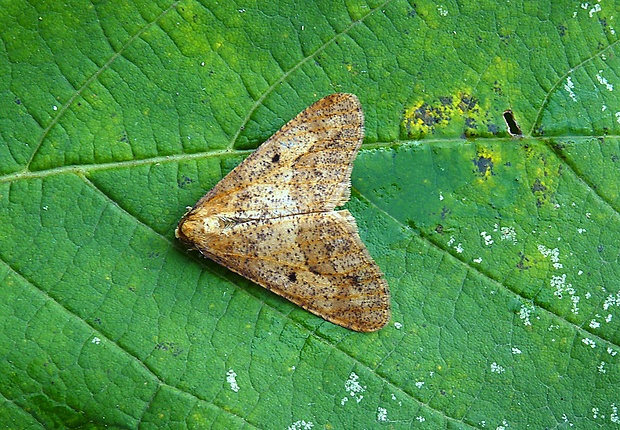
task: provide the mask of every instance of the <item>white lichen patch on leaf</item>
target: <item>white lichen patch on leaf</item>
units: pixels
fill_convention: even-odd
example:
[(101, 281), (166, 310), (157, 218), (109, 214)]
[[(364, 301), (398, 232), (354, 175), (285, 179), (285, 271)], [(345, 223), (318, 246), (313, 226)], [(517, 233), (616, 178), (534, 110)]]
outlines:
[(574, 426), (574, 424), (570, 422), (570, 421), (567, 415), (565, 414), (563, 414), (562, 417), (563, 420), (565, 424), (566, 424), (570, 427)]
[(519, 310), (519, 316), (525, 326), (531, 326), (532, 324), (530, 320), (531, 313), (532, 313), (534, 309), (535, 308), (531, 305), (522, 304)]
[(589, 17), (592, 18), (593, 18), (594, 14), (601, 11), (602, 9), (600, 4), (598, 3), (596, 3), (589, 11)]
[(500, 374), (505, 372), (505, 368), (495, 362), (493, 362), (490, 367), (492, 373), (496, 373)]
[(588, 346), (592, 347), (590, 348), (595, 348), (596, 346), (596, 344), (592, 339), (588, 338), (584, 338), (583, 340), (582, 338), (582, 343), (583, 343)]
[(571, 301), (572, 305), (571, 312), (575, 314), (577, 314), (579, 313), (579, 309), (578, 305), (580, 300), (580, 296), (572, 295), (571, 296)]
[(517, 242), (516, 232), (514, 228), (514, 227), (501, 227), (501, 241), (508, 240), (516, 244)]
[(448, 248), (449, 247), (452, 247), (456, 252), (460, 254), (461, 253), (464, 251), (463, 245), (460, 242), (455, 245), (454, 244), (456, 243), (456, 239), (454, 236), (450, 236), (450, 238), (447, 243)]
[[(349, 395), (352, 398), (358, 403), (365, 397), (361, 394), (366, 391), (366, 386), (362, 386), (359, 381), (359, 376), (352, 371), (344, 385), (345, 390)], [(345, 396), (341, 401), (341, 405), (344, 405), (349, 399)]]
[(237, 383), (236, 378), (237, 374), (231, 369), (229, 369), (226, 375), (226, 380), (230, 386), (231, 390), (235, 392), (239, 392), (240, 389)]
[(620, 419), (618, 413), (618, 407), (617, 407), (614, 402), (611, 406), (612, 411), (610, 417), (610, 421), (613, 423), (618, 424), (620, 423)]
[[(609, 406), (611, 407), (611, 412), (609, 416), (610, 421), (615, 424), (620, 424), (620, 418), (618, 414), (618, 408), (615, 403), (613, 403)], [(604, 413), (602, 415), (599, 407), (593, 407), (591, 408), (592, 414), (592, 419), (596, 419), (600, 418), (605, 420), (606, 416)]]
[(491, 234), (489, 234), (485, 231), (482, 231), (480, 234), (484, 241), (485, 246), (489, 246), (493, 244), (494, 242), (492, 238)]
[(612, 294), (607, 297), (603, 304), (603, 309), (607, 311), (611, 307), (620, 307), (620, 291), (617, 292), (615, 296)]
[[(572, 283), (567, 282), (567, 274), (565, 273), (559, 275), (552, 275), (550, 281), (550, 286), (555, 289), (554, 295), (561, 299), (563, 298), (565, 293), (569, 296), (571, 303), (571, 312), (576, 315), (579, 314), (579, 304), (581, 297), (576, 294), (575, 288), (573, 288)], [(552, 263), (553, 268), (557, 270), (565, 268), (564, 266), (560, 261), (560, 252), (558, 248), (549, 248), (544, 245), (540, 244), (536, 247), (544, 258), (549, 258)]]
[(574, 294), (574, 290), (571, 283), (567, 284), (566, 281), (566, 274), (561, 275), (557, 276), (556, 275), (552, 276), (550, 281), (550, 285), (555, 288), (554, 295), (561, 299), (563, 298), (563, 292), (569, 292), (569, 294)]
[(309, 430), (313, 428), (314, 424), (311, 422), (307, 422), (304, 420), (298, 420), (290, 425), (287, 430)]
[(605, 86), (607, 90), (611, 92), (614, 88), (612, 84), (608, 82), (606, 78), (602, 76), (603, 70), (599, 70), (596, 76), (597, 79), (600, 84)]
[(495, 232), (499, 232), (500, 234), (500, 240), (505, 241), (507, 240), (513, 242), (513, 244), (517, 244), (517, 236), (515, 228), (511, 226), (509, 227), (501, 227), (496, 223), (493, 230)]
[(549, 249), (544, 245), (540, 244), (536, 247), (542, 255), (546, 258), (550, 258), (554, 268), (557, 269), (563, 268), (563, 266), (560, 262), (559, 257), (560, 253), (558, 248)]
[(568, 94), (571, 99), (575, 102), (577, 102), (577, 98), (575, 92), (574, 93), (575, 85), (570, 76), (566, 78), (566, 83), (564, 84), (564, 88), (565, 90)]
[(386, 409), (382, 407), (378, 407), (377, 412), (377, 421), (380, 422), (387, 422), (388, 420), (387, 413), (387, 409)]

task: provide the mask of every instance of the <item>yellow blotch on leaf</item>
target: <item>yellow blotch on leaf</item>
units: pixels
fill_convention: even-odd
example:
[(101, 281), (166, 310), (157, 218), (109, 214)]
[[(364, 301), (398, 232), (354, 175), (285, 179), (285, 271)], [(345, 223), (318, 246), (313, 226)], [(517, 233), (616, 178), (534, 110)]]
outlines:
[(443, 96), (429, 102), (422, 100), (405, 109), (401, 126), (406, 135), (410, 138), (421, 138), (429, 135), (467, 137), (472, 137), (492, 135), (495, 128), (490, 126), (490, 119), (486, 111), (481, 109), (479, 99), (463, 92), (453, 96)]

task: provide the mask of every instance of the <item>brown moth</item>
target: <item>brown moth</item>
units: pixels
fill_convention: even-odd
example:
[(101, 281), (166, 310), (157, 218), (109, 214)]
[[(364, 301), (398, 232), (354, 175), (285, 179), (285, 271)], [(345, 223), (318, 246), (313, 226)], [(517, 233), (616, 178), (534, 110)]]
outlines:
[(390, 299), (388, 286), (381, 272), (359, 237), (355, 220), (347, 210), (333, 210), (348, 201), (350, 194), (350, 177), (355, 157), (363, 139), (363, 112), (358, 98), (350, 94), (334, 94), (317, 101), (285, 125), (245, 160), (227, 175), (190, 210), (183, 216), (175, 233), (179, 239), (197, 249), (205, 256), (330, 322), (361, 332), (377, 331), (390, 320)]

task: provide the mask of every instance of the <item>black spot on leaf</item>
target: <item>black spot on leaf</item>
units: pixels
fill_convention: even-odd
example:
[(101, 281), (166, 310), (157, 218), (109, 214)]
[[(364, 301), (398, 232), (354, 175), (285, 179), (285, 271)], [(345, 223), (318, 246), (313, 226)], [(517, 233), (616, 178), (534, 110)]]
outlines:
[(541, 192), (545, 192), (547, 189), (548, 188), (544, 185), (543, 185), (541, 181), (537, 178), (531, 188), (532, 193)]
[(518, 124), (515, 119), (513, 112), (510, 110), (506, 110), (503, 114), (503, 116), (507, 126), (507, 130), (510, 135), (514, 137), (518, 137), (522, 136), (522, 132)]
[(493, 174), (493, 168), (494, 164), (491, 158), (489, 157), (480, 156), (478, 159), (471, 160), (474, 162), (479, 174), (483, 176), (487, 174), (488, 173)]

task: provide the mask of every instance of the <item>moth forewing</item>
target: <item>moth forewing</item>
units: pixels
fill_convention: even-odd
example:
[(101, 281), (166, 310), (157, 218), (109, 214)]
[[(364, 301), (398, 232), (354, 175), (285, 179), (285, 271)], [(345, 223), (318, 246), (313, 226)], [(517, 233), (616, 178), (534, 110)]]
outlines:
[(390, 317), (389, 290), (381, 272), (359, 237), (355, 221), (348, 211), (334, 211), (335, 207), (344, 204), (350, 196), (350, 176), (354, 159), (363, 139), (363, 114), (357, 97), (349, 94), (333, 94), (318, 101), (289, 122), (225, 177), (182, 218), (176, 231), (176, 236), (199, 250), (206, 256), (328, 321), (358, 331), (376, 331), (388, 323)]

